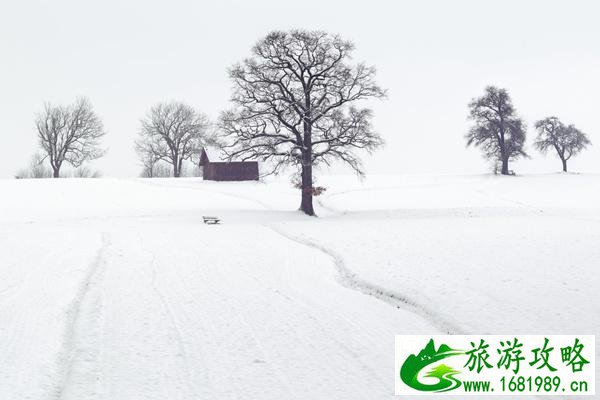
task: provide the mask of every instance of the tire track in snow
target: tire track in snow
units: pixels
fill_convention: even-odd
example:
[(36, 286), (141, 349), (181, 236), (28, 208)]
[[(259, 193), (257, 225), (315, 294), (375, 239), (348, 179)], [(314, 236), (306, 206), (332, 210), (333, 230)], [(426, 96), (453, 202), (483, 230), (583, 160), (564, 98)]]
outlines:
[[(102, 233), (101, 245), (87, 270), (84, 278), (80, 285), (75, 297), (70, 304), (67, 311), (67, 324), (63, 339), (62, 348), (58, 357), (59, 366), (62, 370), (60, 379), (56, 384), (56, 389), (52, 398), (63, 399), (68, 395), (70, 385), (75, 375), (79, 378), (88, 376), (94, 372), (94, 363), (98, 361), (98, 355), (90, 352), (100, 349), (89, 349), (89, 343), (83, 343), (84, 335), (95, 335), (97, 327), (91, 326), (83, 327), (84, 323), (94, 323), (100, 315), (85, 315), (86, 312), (95, 311), (93, 306), (98, 306), (90, 297), (90, 293), (98, 284), (105, 265), (105, 254), (110, 245), (108, 233)], [(99, 394), (89, 387), (90, 382), (84, 382), (86, 391), (91, 395)], [(85, 339), (94, 339), (86, 336)]]
[(447, 334), (461, 334), (464, 332), (455, 324), (429, 308), (401, 294), (389, 291), (379, 286), (372, 284), (360, 279), (357, 275), (347, 268), (341, 256), (335, 252), (316, 242), (306, 238), (293, 235), (281, 229), (270, 225), (265, 225), (279, 235), (297, 243), (317, 250), (323, 253), (333, 260), (334, 264), (340, 283), (345, 287), (362, 292), (362, 293), (383, 301), (397, 308), (406, 310), (416, 314), (424, 318), (439, 330)]
[[(378, 298), (400, 308), (402, 308), (395, 303), (400, 302), (409, 306), (408, 310), (423, 316), (433, 324), (440, 317), (430, 312), (424, 307), (419, 305), (403, 296), (388, 292), (380, 287), (358, 280), (355, 274), (350, 271), (345, 265), (341, 256), (337, 255), (332, 251), (310, 240), (296, 237), (271, 226), (274, 231), (287, 238), (296, 242), (321, 251), (333, 259), (339, 274), (340, 279), (345, 286), (362, 292), (369, 295), (373, 295)], [(481, 189), (475, 189), (475, 192), (488, 198), (496, 199), (519, 206), (519, 208), (532, 210), (536, 216), (547, 211), (541, 207), (500, 196), (494, 196)], [(348, 215), (349, 211), (341, 211), (333, 207), (324, 204), (322, 200), (317, 197), (317, 203), (322, 207), (335, 214), (342, 215)], [(452, 325), (448, 325), (444, 322), (442, 326), (435, 326), (444, 330), (449, 334), (466, 334)], [(372, 188), (345, 191), (329, 194), (326, 198), (357, 191), (373, 190)], [(600, 222), (598, 219), (581, 217), (573, 217), (567, 216), (571, 218), (596, 222)], [(385, 190), (401, 189), (405, 187), (390, 187)], [(539, 399), (543, 399), (545, 396), (534, 395), (533, 398)], [(565, 216), (546, 215), (544, 217), (560, 217), (565, 218)], [(555, 397), (562, 400), (567, 398), (559, 395)], [(379, 296), (385, 296), (385, 299)]]
[(151, 285), (153, 290), (157, 296), (162, 307), (166, 315), (170, 325), (175, 334), (175, 339), (177, 343), (178, 354), (182, 359), (184, 366), (186, 377), (185, 377), (188, 390), (188, 397), (192, 397), (191, 393), (194, 392), (192, 383), (193, 381), (192, 375), (192, 370), (190, 366), (189, 356), (182, 331), (170, 304), (162, 291), (158, 288), (157, 281), (157, 274), (156, 257), (154, 253), (152, 256), (151, 265), (152, 270)]
[[(439, 330), (449, 334), (461, 334), (462, 330), (452, 323), (428, 308), (409, 298), (403, 295), (391, 292), (385, 289), (361, 280), (344, 265), (343, 258), (331, 250), (313, 241), (304, 238), (300, 238), (292, 235), (271, 225), (265, 225), (276, 233), (285, 238), (300, 244), (317, 250), (325, 254), (333, 260), (335, 268), (338, 273), (338, 277), (341, 284), (346, 287), (358, 291), (386, 302), (396, 307), (407, 310), (423, 317)], [(197, 187), (179, 186), (178, 187), (215, 193), (252, 202), (259, 205), (268, 210), (272, 210), (272, 207), (259, 200), (245, 196), (219, 191), (215, 191)], [(337, 212), (342, 215), (346, 213), (335, 210), (317, 199), (319, 205), (333, 213)]]
[[(402, 308), (419, 315), (423, 317), (438, 329), (449, 334), (459, 334), (463, 331), (455, 325), (428, 308), (409, 298), (403, 295), (391, 292), (385, 289), (361, 280), (352, 272), (346, 267), (341, 256), (319, 244), (307, 239), (294, 236), (271, 225), (265, 225), (281, 236), (300, 244), (317, 250), (325, 254), (333, 260), (337, 272), (339, 280), (343, 286), (353, 289), (386, 302), (398, 308)], [(215, 191), (197, 187), (179, 186), (185, 188), (217, 193), (228, 196), (252, 202), (272, 211), (272, 207), (263, 202), (256, 199), (245, 196), (219, 191)], [(318, 205), (334, 213), (338, 210), (326, 205), (317, 198)], [(340, 214), (344, 216), (345, 212), (338, 212)]]

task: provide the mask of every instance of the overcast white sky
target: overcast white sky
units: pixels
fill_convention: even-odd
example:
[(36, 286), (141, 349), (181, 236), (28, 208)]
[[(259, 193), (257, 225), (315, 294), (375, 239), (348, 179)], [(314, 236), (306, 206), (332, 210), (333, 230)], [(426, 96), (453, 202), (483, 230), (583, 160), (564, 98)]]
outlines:
[[(172, 99), (186, 101), (214, 118), (228, 105), (231, 86), (225, 69), (248, 55), (253, 44), (270, 30), (296, 28), (320, 29), (339, 34), (356, 42), (355, 60), (377, 65), (379, 83), (390, 90), (388, 100), (375, 104), (375, 125), (387, 142), (387, 147), (366, 160), (368, 172), (486, 172), (488, 168), (477, 149), (465, 149), (463, 136), (470, 123), (466, 120), (468, 100), (482, 93), (486, 85), (495, 84), (509, 89), (518, 110), (529, 125), (529, 145), (533, 139), (533, 121), (553, 114), (587, 132), (595, 146), (570, 162), (572, 171), (600, 171), (600, 30), (598, 1), (482, 1), (399, 1), (280, 1), (207, 1), (175, 0), (166, 1), (0, 0), (0, 177), (12, 177), (18, 168), (25, 166), (37, 145), (33, 116), (46, 102), (69, 103), (81, 94), (89, 97), (109, 132), (104, 141), (110, 152), (94, 164), (107, 176), (136, 176), (140, 169), (132, 148), (140, 119), (154, 102)], [(529, 147), (534, 158), (513, 165), (518, 172), (552, 172), (560, 170), (560, 162), (552, 156), (542, 157)]]

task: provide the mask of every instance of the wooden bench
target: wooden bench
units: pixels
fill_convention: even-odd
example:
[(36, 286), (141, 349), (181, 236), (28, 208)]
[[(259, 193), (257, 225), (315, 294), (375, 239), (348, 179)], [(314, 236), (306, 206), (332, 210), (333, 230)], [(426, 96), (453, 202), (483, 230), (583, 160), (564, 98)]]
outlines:
[(218, 217), (208, 216), (203, 216), (203, 222), (206, 224), (218, 224), (220, 223), (220, 219)]

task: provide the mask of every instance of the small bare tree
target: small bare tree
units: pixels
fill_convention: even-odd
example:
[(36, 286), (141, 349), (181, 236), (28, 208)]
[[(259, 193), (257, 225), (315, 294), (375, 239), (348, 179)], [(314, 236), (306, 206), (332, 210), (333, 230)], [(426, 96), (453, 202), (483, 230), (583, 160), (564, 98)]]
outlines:
[(138, 140), (135, 144), (135, 150), (142, 166), (142, 171), (140, 176), (146, 178), (150, 178), (157, 177), (157, 168), (161, 159), (158, 155), (158, 152), (153, 150), (151, 141), (146, 141)]
[(567, 173), (567, 161), (573, 156), (579, 153), (591, 144), (589, 139), (586, 134), (577, 129), (574, 125), (564, 125), (556, 116), (551, 116), (536, 122), (535, 126), (538, 132), (537, 138), (534, 144), (537, 149), (542, 153), (546, 153), (550, 148), (554, 148), (558, 156), (562, 162), (562, 170)]
[(232, 100), (235, 109), (222, 113), (220, 120), (222, 138), (225, 143), (225, 151), (229, 159), (256, 159), (269, 162), (273, 165), (272, 174), (281, 167), (291, 165), (297, 167), (301, 175), (301, 210), (308, 215), (314, 215), (313, 200), (313, 167), (339, 160), (346, 163), (359, 174), (363, 172), (360, 158), (356, 154), (356, 150), (363, 149), (371, 152), (384, 143), (371, 126), (372, 111), (366, 108), (359, 108), (354, 105), (359, 100), (385, 97), (385, 91), (375, 83), (375, 69), (360, 63), (353, 65), (349, 63), (354, 46), (351, 42), (322, 31), (293, 30), (289, 32), (272, 31), (253, 47), (251, 57), (232, 67), (229, 74), (234, 84)]
[(73, 105), (66, 106), (46, 104), (43, 111), (37, 115), (36, 120), (39, 142), (45, 156), (48, 160), (53, 171), (53, 178), (59, 178), (60, 169), (65, 161), (77, 169), (83, 162), (101, 157), (106, 152), (99, 147), (100, 138), (106, 134), (102, 122), (93, 110), (91, 103), (85, 98), (78, 98)]
[(93, 170), (87, 166), (83, 165), (73, 170), (72, 175), (75, 178), (101, 178), (102, 176), (101, 172), (97, 170)]
[(172, 168), (167, 164), (159, 161), (159, 162), (154, 165), (154, 168), (153, 177), (160, 178), (166, 178), (171, 177), (172, 172)]
[(35, 179), (44, 178), (52, 178), (52, 172), (49, 168), (45, 167), (43, 163), (44, 159), (44, 155), (39, 153), (35, 153), (31, 158), (28, 168), (20, 169), (15, 176), (18, 179), (26, 179), (31, 178)]
[(527, 155), (524, 150), (524, 146), (526, 135), (526, 125), (517, 115), (507, 90), (488, 85), (483, 96), (472, 100), (469, 105), (469, 118), (476, 123), (466, 135), (467, 146), (474, 145), (479, 147), (483, 150), (485, 157), (492, 161), (497, 161), (501, 163), (501, 174), (509, 175), (509, 161)]
[(172, 165), (174, 177), (180, 177), (184, 160), (190, 160), (200, 152), (203, 146), (211, 142), (209, 129), (210, 125), (208, 118), (203, 114), (185, 103), (177, 102), (156, 104), (141, 122), (141, 128), (136, 145), (136, 150), (145, 169), (152, 167), (159, 161), (163, 161)]

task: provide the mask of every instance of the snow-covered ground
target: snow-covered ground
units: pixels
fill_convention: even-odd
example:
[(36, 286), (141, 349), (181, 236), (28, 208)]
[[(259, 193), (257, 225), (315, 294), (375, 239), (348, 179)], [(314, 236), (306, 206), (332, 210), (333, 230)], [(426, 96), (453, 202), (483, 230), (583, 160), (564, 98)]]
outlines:
[[(553, 174), (515, 177), (479, 176), (371, 176), (363, 182), (344, 176), (323, 177), (319, 183), (329, 188), (317, 205), (318, 218), (304, 217), (295, 211), (299, 196), (285, 180), (262, 183), (219, 183), (190, 179), (119, 180), (115, 179), (0, 180), (0, 399), (369, 399), (393, 398), (394, 335), (427, 333), (536, 334), (582, 333), (600, 335), (600, 175)], [(217, 215), (223, 219), (223, 225), (205, 226), (201, 215)]]

